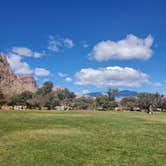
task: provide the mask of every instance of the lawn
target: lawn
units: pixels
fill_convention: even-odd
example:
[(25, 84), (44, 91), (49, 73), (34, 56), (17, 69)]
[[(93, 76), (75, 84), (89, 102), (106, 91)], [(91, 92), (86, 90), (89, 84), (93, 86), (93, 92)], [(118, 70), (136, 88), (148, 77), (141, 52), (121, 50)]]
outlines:
[(156, 113), (153, 117), (145, 113), (133, 112), (104, 112), (82, 111), (71, 111), (66, 112), (54, 111), (0, 111), (0, 166), (59, 166), (63, 165), (70, 166), (83, 166), (81, 165), (89, 166), (93, 165), (98, 166), (108, 165), (115, 166), (166, 166), (166, 114), (162, 113)]

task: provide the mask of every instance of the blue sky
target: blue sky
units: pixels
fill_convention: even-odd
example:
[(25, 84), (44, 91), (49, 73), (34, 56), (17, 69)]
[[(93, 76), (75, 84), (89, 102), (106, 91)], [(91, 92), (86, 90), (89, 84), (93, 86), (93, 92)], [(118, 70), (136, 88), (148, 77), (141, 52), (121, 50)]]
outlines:
[(76, 0), (58, 0), (27, 1), (23, 0), (6, 0), (0, 2), (0, 19), (1, 23), (0, 30), (0, 51), (6, 54), (13, 69), (18, 74), (32, 74), (36, 79), (40, 86), (44, 81), (49, 80), (53, 82), (55, 86), (66, 87), (77, 93), (98, 91), (107, 89), (109, 87), (142, 91), (157, 92), (166, 93), (166, 77), (165, 73), (166, 69), (165, 65), (166, 59), (165, 53), (166, 51), (166, 2), (163, 0), (104, 0), (101, 1), (89, 0), (80, 1)]

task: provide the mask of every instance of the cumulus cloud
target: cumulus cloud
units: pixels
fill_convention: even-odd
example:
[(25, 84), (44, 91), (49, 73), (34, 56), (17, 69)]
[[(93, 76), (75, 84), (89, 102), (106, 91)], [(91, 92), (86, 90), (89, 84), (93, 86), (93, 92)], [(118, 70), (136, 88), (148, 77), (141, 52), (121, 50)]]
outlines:
[(65, 80), (67, 82), (72, 82), (73, 81), (71, 77), (66, 77)]
[(114, 86), (135, 87), (139, 86), (144, 83), (148, 83), (149, 81), (149, 76), (146, 74), (140, 71), (129, 67), (125, 67), (113, 66), (114, 67), (109, 67), (96, 69), (90, 68), (81, 69), (80, 71), (76, 73), (76, 77), (78, 81), (77, 80), (76, 84), (83, 85), (103, 86)]
[(32, 52), (29, 48), (23, 47), (13, 47), (12, 50), (13, 53), (23, 56), (26, 56), (31, 57), (32, 56)]
[(42, 53), (36, 52), (33, 53), (34, 58), (40, 58), (42, 55)]
[(109, 40), (107, 41), (102, 41), (96, 44), (93, 49), (91, 53), (90, 52), (89, 57), (98, 61), (107, 61), (113, 59), (123, 60), (138, 59), (146, 60), (150, 58), (152, 56), (153, 52), (151, 46), (152, 48), (153, 41), (153, 37), (150, 35), (149, 35), (144, 39), (142, 39), (134, 35), (130, 34), (124, 39), (117, 41), (118, 42)]
[(30, 49), (25, 47), (13, 47), (11, 51), (13, 53), (18, 55), (19, 56), (32, 57), (36, 58), (40, 58), (42, 55), (43, 54), (38, 52), (34, 52)]
[(60, 72), (58, 72), (58, 76), (63, 78), (68, 76), (68, 74)]
[(18, 55), (13, 53), (9, 53), (7, 57), (8, 59), (8, 61), (14, 73), (21, 75), (31, 74), (35, 74), (37, 76), (46, 76), (50, 75), (50, 71), (47, 70), (43, 68), (38, 68), (32, 69), (27, 62), (23, 61), (22, 57)]
[(24, 57), (27, 57), (40, 58), (43, 54), (44, 53), (34, 52), (30, 49), (25, 47), (13, 47), (7, 54), (8, 61), (11, 66), (12, 69), (14, 73), (22, 75), (27, 74), (34, 74), (34, 69), (32, 69), (28, 63), (24, 61)]
[(163, 84), (159, 82), (156, 82), (152, 83), (153, 86), (158, 87), (162, 87), (163, 85)]
[(36, 76), (49, 76), (50, 75), (50, 71), (47, 70), (43, 68), (35, 68), (34, 72)]
[(58, 72), (58, 76), (62, 78), (65, 78), (63, 79), (67, 82), (72, 82), (73, 80), (68, 74), (60, 72)]
[(88, 48), (90, 46), (86, 43), (84, 43), (83, 46), (83, 48)]
[(22, 61), (22, 58), (16, 54), (14, 54), (10, 53), (8, 57), (8, 61), (11, 66), (12, 70), (17, 74), (32, 74), (33, 72), (33, 71), (29, 65), (28, 63)]
[(60, 50), (60, 49), (67, 48), (73, 48), (74, 47), (74, 43), (71, 39), (67, 38), (65, 38), (55, 37), (51, 35), (50, 37), (49, 35), (48, 46), (48, 50), (55, 52), (61, 51)]
[(66, 39), (65, 38), (63, 42), (65, 47), (70, 48), (74, 47), (74, 44), (72, 40), (67, 38)]
[(64, 78), (62, 79), (66, 82), (72, 82), (74, 80), (69, 76), (70, 75), (65, 73), (59, 72), (58, 71), (58, 76), (62, 78)]
[(60, 40), (55, 38), (54, 36), (50, 36), (48, 42), (48, 50), (50, 50), (54, 52), (58, 52), (60, 48), (62, 45)]

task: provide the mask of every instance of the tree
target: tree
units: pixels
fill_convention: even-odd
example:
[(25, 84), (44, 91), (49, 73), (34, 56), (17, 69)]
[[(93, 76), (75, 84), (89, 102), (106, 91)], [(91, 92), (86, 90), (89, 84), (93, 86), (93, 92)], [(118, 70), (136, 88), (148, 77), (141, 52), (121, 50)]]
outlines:
[(112, 97), (110, 101), (110, 97), (106, 95), (102, 95), (104, 96), (100, 96), (96, 97), (96, 107), (99, 108), (97, 107), (101, 108), (100, 107), (105, 110), (111, 110), (118, 106), (117, 102), (114, 100), (112, 100)]
[(108, 95), (110, 100), (115, 100), (115, 97), (118, 93), (118, 89), (113, 89), (109, 88), (107, 92)]
[(162, 97), (163, 99), (164, 95), (162, 95), (157, 92), (157, 93), (154, 94), (154, 98), (153, 105), (155, 108), (160, 108), (161, 107)]
[(61, 102), (62, 106), (63, 105), (69, 106), (73, 104), (72, 103), (75, 97), (76, 97), (74, 93), (69, 91), (66, 87), (65, 89), (60, 89), (56, 91), (56, 93), (58, 97)]
[(136, 97), (126, 97), (122, 99), (120, 103), (122, 106), (126, 107), (130, 110), (133, 111), (133, 108), (138, 106), (138, 101)]
[(162, 97), (160, 104), (160, 108), (163, 110), (166, 110), (166, 97)]
[(114, 110), (117, 106), (118, 108), (118, 103), (114, 100), (112, 101), (110, 101), (109, 104), (109, 109), (112, 110)]
[(49, 109), (54, 109), (55, 107), (60, 105), (60, 101), (58, 97), (55, 93), (51, 93), (43, 98), (45, 98), (44, 102), (45, 100), (44, 107), (47, 107)]
[(9, 103), (11, 105), (15, 105), (28, 106), (29, 105), (27, 101), (32, 98), (33, 94), (32, 92), (26, 91), (24, 92), (20, 93), (22, 94), (14, 95), (12, 96)]
[(40, 87), (36, 93), (38, 95), (43, 95), (43, 96), (52, 92), (53, 84), (51, 81), (46, 81), (41, 88)]
[(92, 98), (88, 97), (81, 97), (74, 100), (74, 108), (80, 110), (94, 109), (94, 100)]
[(100, 96), (96, 98), (96, 105), (97, 109), (98, 107), (105, 110), (111, 110), (118, 106), (118, 104), (115, 100), (115, 97), (117, 93), (118, 95), (118, 91), (117, 89), (113, 89), (109, 88), (107, 92), (107, 95)]
[(160, 93), (154, 93), (156, 94), (150, 93), (140, 93), (138, 96), (138, 104), (140, 108), (144, 109), (149, 110), (150, 106), (154, 108), (159, 108), (161, 104), (162, 100), (162, 98), (165, 96), (158, 94)]
[(153, 103), (154, 95), (151, 93), (140, 93), (138, 96), (138, 104), (141, 109), (147, 109), (148, 110), (151, 104), (152, 106)]
[(28, 100), (28, 102), (29, 106), (34, 108), (38, 107), (40, 109), (43, 107), (48, 107), (46, 108), (51, 109), (53, 107), (52, 104), (53, 99), (52, 94), (53, 83), (49, 81), (46, 81), (41, 88), (38, 89), (36, 93), (32, 96), (32, 98)]
[(28, 100), (27, 101), (27, 102), (29, 106), (29, 108), (37, 108), (42, 109), (40, 108), (44, 107), (45, 103), (45, 99), (42, 95), (36, 94), (34, 94), (32, 98)]
[(0, 89), (0, 108), (6, 103), (4, 95)]

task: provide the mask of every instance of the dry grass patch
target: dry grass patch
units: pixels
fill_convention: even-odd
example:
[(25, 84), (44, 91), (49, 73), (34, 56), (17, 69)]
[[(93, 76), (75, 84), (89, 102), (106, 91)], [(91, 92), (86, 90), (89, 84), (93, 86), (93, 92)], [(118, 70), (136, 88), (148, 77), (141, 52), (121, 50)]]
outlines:
[(62, 112), (64, 113), (56, 112), (50, 112), (49, 114), (47, 110), (47, 112), (43, 111), (39, 112), (27, 111), (21, 111), (19, 112), (20, 111), (16, 112), (16, 115), (15, 112), (11, 112), (13, 113), (8, 116), (4, 118), (6, 119), (4, 120), (19, 119), (20, 119), (20, 117), (23, 119), (43, 119), (50, 118), (63, 117), (67, 117), (71, 118), (70, 117), (75, 118), (90, 117), (94, 115), (92, 114), (88, 114), (84, 113), (80, 114), (81, 113), (75, 113), (75, 114), (68, 112), (70, 113), (64, 112), (66, 113)]
[(147, 120), (145, 121), (155, 122), (166, 123), (166, 119), (164, 117), (160, 118), (162, 117), (158, 117), (155, 115), (151, 116), (145, 117), (143, 119)]
[(83, 114), (61, 114), (57, 113), (59, 114), (54, 113), (56, 114), (52, 113), (48, 114), (44, 114), (40, 113), (42, 114), (34, 113), (33, 116), (27, 115), (26, 114), (25, 118), (32, 118), (30, 119), (39, 118), (48, 118), (52, 117), (50, 118), (55, 117), (55, 118), (58, 117), (89, 117), (93, 115)]
[(87, 134), (87, 132), (80, 131), (79, 129), (73, 128), (66, 129), (62, 128), (56, 128), (52, 129), (37, 129), (21, 131), (12, 132), (6, 135), (5, 135), (0, 138), (0, 144), (3, 145), (3, 143), (10, 145), (12, 144), (19, 143), (25, 143), (27, 141), (45, 141), (49, 139), (54, 139), (58, 137), (63, 137), (68, 136), (66, 137), (73, 136), (77, 136), (83, 134)]

